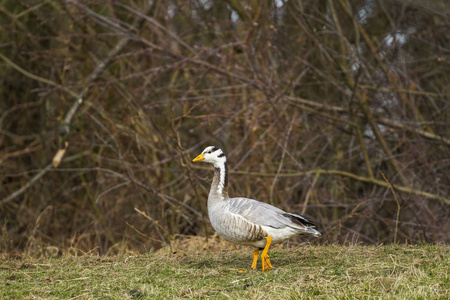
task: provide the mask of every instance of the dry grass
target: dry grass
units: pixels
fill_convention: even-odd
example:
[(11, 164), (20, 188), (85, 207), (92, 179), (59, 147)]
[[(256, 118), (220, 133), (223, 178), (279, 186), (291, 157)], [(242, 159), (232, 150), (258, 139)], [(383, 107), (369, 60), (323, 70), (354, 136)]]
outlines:
[(277, 247), (270, 253), (274, 269), (264, 273), (250, 269), (251, 249), (219, 250), (221, 245), (209, 245), (206, 250), (200, 242), (197, 248), (186, 239), (184, 246), (143, 255), (125, 255), (110, 257), (86, 256), (79, 257), (69, 256), (45, 259), (27, 259), (5, 260), (0, 263), (0, 280), (5, 283), (0, 293), (0, 299), (24, 298), (67, 299), (123, 299), (130, 298), (153, 299), (172, 298), (255, 299), (344, 298), (448, 299), (450, 282), (449, 274), (450, 256), (450, 247), (446, 245), (435, 245), (339, 246), (335, 245), (321, 246), (306, 245), (293, 249)]

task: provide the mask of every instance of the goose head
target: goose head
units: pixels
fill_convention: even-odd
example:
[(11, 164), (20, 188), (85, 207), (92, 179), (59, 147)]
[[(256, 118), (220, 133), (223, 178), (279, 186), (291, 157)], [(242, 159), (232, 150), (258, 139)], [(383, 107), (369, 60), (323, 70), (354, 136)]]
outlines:
[(226, 162), (226, 158), (225, 155), (221, 149), (214, 146), (208, 146), (203, 150), (201, 154), (194, 158), (192, 162), (195, 162), (202, 161), (210, 163), (216, 166), (222, 165)]

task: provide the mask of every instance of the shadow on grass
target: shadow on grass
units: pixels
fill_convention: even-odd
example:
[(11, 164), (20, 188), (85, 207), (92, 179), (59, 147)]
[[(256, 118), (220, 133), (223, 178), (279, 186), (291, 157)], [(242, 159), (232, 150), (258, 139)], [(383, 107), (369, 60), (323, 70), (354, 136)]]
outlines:
[[(210, 268), (211, 269), (237, 269), (246, 271), (251, 270), (251, 266), (253, 258), (252, 252), (253, 250), (249, 248), (247, 251), (243, 250), (235, 251), (227, 251), (220, 254), (215, 253), (202, 255), (196, 255), (191, 257), (187, 256), (180, 261), (180, 263), (189, 268), (200, 269)], [(317, 257), (306, 254), (302, 254), (301, 251), (293, 250), (292, 253), (286, 255), (286, 253), (274, 251), (272, 254), (269, 252), (271, 262), (274, 269), (280, 268), (293, 269), (301, 267), (314, 265), (313, 261), (316, 261)], [(258, 259), (257, 270), (261, 271), (261, 259), (259, 256)]]

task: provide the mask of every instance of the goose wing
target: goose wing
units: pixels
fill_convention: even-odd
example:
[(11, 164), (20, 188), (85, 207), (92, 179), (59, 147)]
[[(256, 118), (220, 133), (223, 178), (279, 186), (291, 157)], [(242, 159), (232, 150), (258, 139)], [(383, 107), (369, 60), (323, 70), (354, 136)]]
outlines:
[(315, 224), (311, 221), (302, 216), (288, 213), (280, 209), (269, 204), (252, 199), (244, 198), (232, 198), (227, 201), (227, 210), (231, 213), (233, 213), (243, 217), (248, 221), (261, 226), (269, 226), (275, 228), (284, 228), (288, 226), (302, 231), (309, 232), (309, 229), (315, 228)]

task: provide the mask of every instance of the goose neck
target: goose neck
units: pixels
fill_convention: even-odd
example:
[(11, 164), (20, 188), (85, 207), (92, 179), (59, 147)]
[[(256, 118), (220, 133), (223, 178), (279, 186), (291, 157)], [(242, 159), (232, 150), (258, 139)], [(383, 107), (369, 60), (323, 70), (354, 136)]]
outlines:
[(226, 161), (221, 163), (218, 163), (214, 164), (214, 176), (211, 188), (210, 193), (209, 199), (213, 199), (222, 200), (228, 199), (228, 173)]

